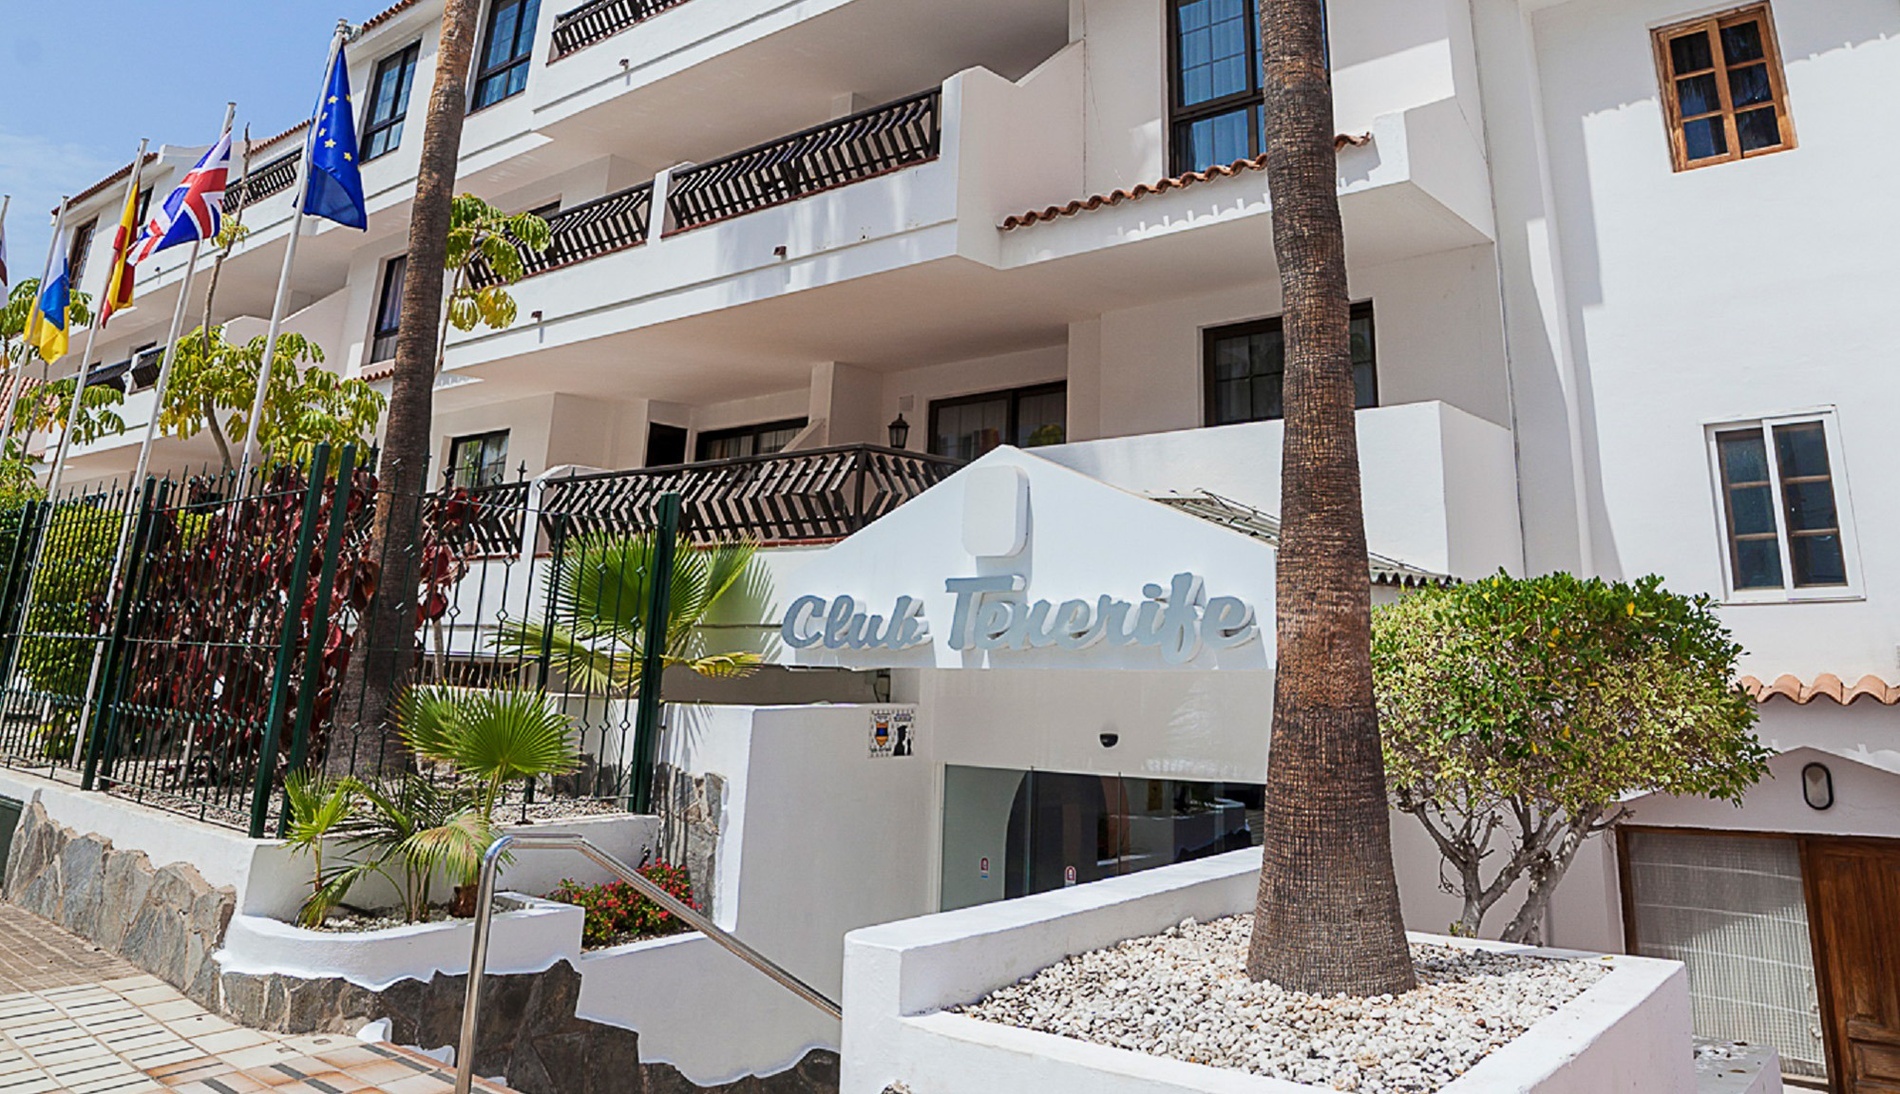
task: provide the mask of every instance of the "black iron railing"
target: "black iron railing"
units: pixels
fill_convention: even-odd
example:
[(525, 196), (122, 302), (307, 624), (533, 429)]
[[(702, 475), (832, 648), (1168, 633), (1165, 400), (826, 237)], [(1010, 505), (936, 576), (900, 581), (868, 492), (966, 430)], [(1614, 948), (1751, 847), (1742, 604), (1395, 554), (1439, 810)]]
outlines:
[(553, 31), (551, 59), (559, 59), (579, 49), (604, 39), (680, 4), (686, 0), (593, 0), (589, 3), (557, 15)]
[(241, 189), (249, 191), (244, 198), (245, 205), (252, 204), (290, 188), (294, 185), (304, 149), (300, 146), (253, 170), (227, 187), (223, 201), (223, 212), (233, 214), (238, 207)]
[(939, 154), (941, 143), (941, 92), (938, 88), (869, 109), (673, 174), (667, 197), (668, 210), (679, 228), (694, 227), (798, 199), (818, 192), (930, 160)]
[(770, 543), (824, 542), (848, 536), (939, 482), (962, 465), (951, 459), (859, 444), (660, 468), (602, 473), (555, 480), (547, 485), (539, 513), (544, 532), (568, 537), (615, 531), (640, 531), (656, 526), (658, 500), (667, 493), (680, 493), (690, 515), (686, 531), (698, 542), (741, 539)]
[[(551, 235), (550, 245), (538, 254), (523, 250), (524, 277), (537, 275), (560, 267), (642, 244), (648, 239), (652, 186), (650, 182), (566, 209), (548, 218)], [(478, 259), (469, 269), (469, 282), (480, 289), (495, 280), (485, 262)]]

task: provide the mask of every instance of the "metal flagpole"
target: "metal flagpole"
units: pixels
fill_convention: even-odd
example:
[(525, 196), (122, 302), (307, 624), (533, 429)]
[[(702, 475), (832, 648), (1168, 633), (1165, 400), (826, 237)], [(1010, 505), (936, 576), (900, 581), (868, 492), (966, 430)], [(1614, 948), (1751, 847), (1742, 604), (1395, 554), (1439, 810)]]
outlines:
[[(317, 119), (323, 113), (320, 106), (307, 127), (303, 151), (293, 192), (293, 214), (271, 316), (235, 488), (243, 490), (259, 447), (258, 439), (278, 342), (289, 295), (294, 261), (304, 220)], [(324, 72), (321, 95), (327, 93), (338, 58), (349, 33), (349, 22), (340, 19), (334, 34)]]
[[(76, 384), (54, 464), (49, 476), (46, 493), (49, 499), (56, 498), (68, 457), (72, 447), (72, 438), (78, 423), (86, 378), (89, 372), (96, 336), (102, 324), (100, 309), (94, 308), (79, 372), (76, 376)], [(149, 142), (143, 138), (128, 177), (127, 189), (120, 205), (120, 210), (135, 196), (140, 180), (140, 172)], [(106, 284), (108, 293), (116, 270), (108, 271)], [(26, 595), (28, 604), (31, 598), (31, 574)]]
[[(204, 240), (201, 235), (191, 245), (154, 392), (154, 404), (127, 493), (129, 508), (141, 496), (149, 465), (150, 452), (156, 437), (197, 263)], [(95, 648), (76, 735), (75, 758), (87, 736), (106, 642), (97, 642)], [(115, 595), (123, 571), (127, 549), (137, 523), (136, 513), (124, 520), (106, 588), (108, 597)], [(230, 102), (217, 140), (222, 141), (232, 128), (237, 104)]]
[[(31, 341), (32, 334), (38, 323), (39, 306), (37, 296), (30, 303), (21, 334), (25, 352), (10, 383), (3, 416), (0, 420), (0, 438), (11, 438), (13, 431), (13, 419), (27, 360), (33, 348)], [(46, 280), (50, 277), (69, 200), (68, 196), (62, 196), (55, 220), (46, 258), (39, 281), (39, 293), (44, 293)]]

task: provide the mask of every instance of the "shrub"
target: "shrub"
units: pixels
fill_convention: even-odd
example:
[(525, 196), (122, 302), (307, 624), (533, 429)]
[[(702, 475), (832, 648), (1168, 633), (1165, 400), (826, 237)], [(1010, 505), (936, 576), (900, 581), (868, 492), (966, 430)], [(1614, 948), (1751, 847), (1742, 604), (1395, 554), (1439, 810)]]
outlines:
[[(582, 907), (586, 914), (582, 940), (585, 947), (592, 948), (610, 945), (636, 938), (655, 937), (685, 932), (689, 926), (636, 891), (633, 886), (623, 881), (592, 885), (580, 885), (565, 879), (549, 897), (554, 900)], [(660, 861), (641, 867), (638, 873), (693, 910), (700, 910), (693, 897), (687, 868)]]

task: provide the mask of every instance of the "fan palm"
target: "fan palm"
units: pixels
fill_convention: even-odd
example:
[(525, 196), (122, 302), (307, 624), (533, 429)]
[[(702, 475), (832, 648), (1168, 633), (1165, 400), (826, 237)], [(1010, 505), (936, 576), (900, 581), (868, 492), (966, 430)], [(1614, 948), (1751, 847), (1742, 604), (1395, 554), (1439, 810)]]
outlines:
[(292, 773), (284, 782), (289, 814), (285, 832), (285, 843), (294, 850), (312, 855), (314, 860), (312, 895), (304, 904), (299, 917), (300, 926), (318, 927), (336, 904), (324, 897), (327, 881), (323, 859), (326, 838), (334, 834), (350, 817), (355, 808), (358, 790), (354, 781), (333, 779), (300, 771)]
[(475, 804), (485, 821), (492, 824), (493, 808), (503, 786), (509, 781), (570, 773), (578, 764), (578, 752), (570, 738), (569, 720), (539, 692), (512, 690), (489, 691), (439, 686), (414, 686), (407, 690), (397, 704), (396, 722), (406, 745), (420, 758), (445, 764), (459, 774), (474, 780)]
[(379, 785), (351, 779), (345, 780), (367, 808), (366, 829), (345, 848), (356, 861), (325, 876), (322, 887), (305, 903), (303, 920), (320, 922), (322, 913), (341, 904), (355, 883), (374, 873), (384, 876), (398, 891), (408, 922), (423, 920), (432, 902), (433, 883), (438, 872), (463, 881), (478, 876), (483, 855), (496, 832), (465, 786), (454, 782), (436, 782), (412, 772), (389, 784)]
[[(502, 649), (530, 659), (549, 652), (551, 666), (572, 682), (593, 689), (633, 695), (640, 688), (657, 537), (644, 534), (589, 536), (570, 546), (549, 577), (552, 626), (529, 622), (505, 628), (496, 641)], [(675, 549), (663, 662), (717, 679), (748, 676), (762, 663), (765, 651), (760, 624), (771, 598), (771, 576), (757, 556), (757, 544), (742, 542), (697, 546), (682, 538)]]

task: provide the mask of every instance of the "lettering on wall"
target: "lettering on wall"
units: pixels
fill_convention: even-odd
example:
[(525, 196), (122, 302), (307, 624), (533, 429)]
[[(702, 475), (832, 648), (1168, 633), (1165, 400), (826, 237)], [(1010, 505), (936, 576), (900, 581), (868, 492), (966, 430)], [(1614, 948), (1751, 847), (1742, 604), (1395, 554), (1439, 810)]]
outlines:
[[(947, 578), (944, 590), (954, 598), (947, 642), (951, 650), (1058, 650), (1080, 652), (1099, 645), (1158, 649), (1166, 664), (1187, 664), (1204, 650), (1226, 650), (1257, 640), (1260, 632), (1251, 606), (1237, 597), (1205, 597), (1203, 577), (1182, 571), (1166, 585), (1146, 584), (1138, 603), (1103, 594), (1094, 600), (1031, 601), (1024, 595), (1025, 579), (1017, 574)], [(921, 599), (900, 595), (888, 614), (866, 613), (850, 594), (827, 598), (807, 595), (792, 602), (781, 625), (781, 639), (793, 649), (906, 651), (934, 641)]]

